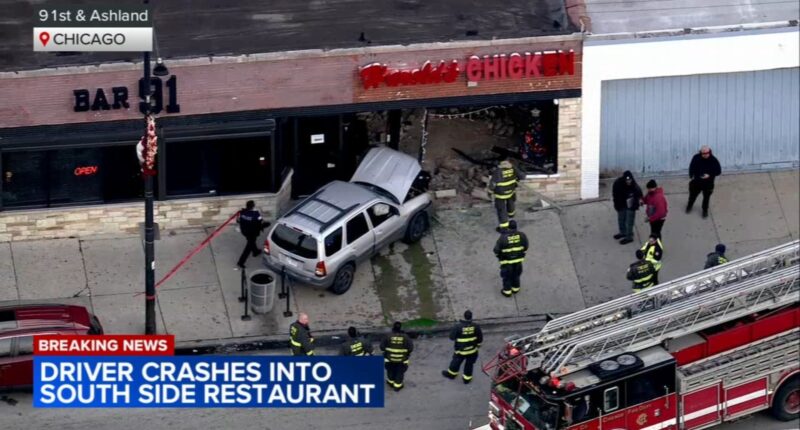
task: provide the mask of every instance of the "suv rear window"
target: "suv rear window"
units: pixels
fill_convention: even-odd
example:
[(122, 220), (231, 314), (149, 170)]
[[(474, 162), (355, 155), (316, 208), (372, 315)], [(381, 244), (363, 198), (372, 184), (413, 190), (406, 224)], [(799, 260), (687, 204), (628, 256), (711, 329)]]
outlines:
[(275, 229), (272, 235), (271, 239), (275, 244), (284, 249), (303, 258), (312, 259), (317, 258), (317, 244), (316, 239), (302, 232), (286, 226), (280, 223)]

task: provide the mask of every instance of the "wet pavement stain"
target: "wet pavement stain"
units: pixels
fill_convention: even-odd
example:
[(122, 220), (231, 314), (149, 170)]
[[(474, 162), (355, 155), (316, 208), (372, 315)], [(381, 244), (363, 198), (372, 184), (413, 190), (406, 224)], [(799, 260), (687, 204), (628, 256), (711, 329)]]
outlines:
[(421, 244), (417, 243), (410, 246), (402, 252), (403, 258), (410, 266), (419, 301), (419, 314), (420, 319), (426, 319), (435, 320), (440, 309), (436, 302), (434, 291), (435, 286), (432, 276), (434, 264), (430, 262), (426, 253)]
[(375, 281), (377, 294), (382, 306), (384, 318), (384, 322), (388, 325), (392, 324), (393, 319), (392, 315), (402, 311), (400, 294), (399, 291), (401, 280), (399, 279), (400, 273), (391, 263), (388, 256), (394, 252), (394, 245), (390, 245), (387, 255), (382, 253), (377, 255), (372, 258), (371, 262), (374, 268), (378, 268), (375, 272)]

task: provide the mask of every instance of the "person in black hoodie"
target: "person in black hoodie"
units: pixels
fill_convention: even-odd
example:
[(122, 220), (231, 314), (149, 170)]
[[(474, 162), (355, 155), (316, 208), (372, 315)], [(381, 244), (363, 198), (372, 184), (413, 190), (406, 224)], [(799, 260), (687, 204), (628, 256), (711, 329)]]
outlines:
[(633, 229), (636, 213), (639, 207), (640, 201), (643, 195), (641, 190), (630, 171), (625, 171), (622, 176), (615, 180), (612, 189), (612, 196), (614, 207), (618, 215), (618, 223), (619, 233), (613, 236), (616, 239), (622, 239), (619, 244), (625, 244), (633, 242)]
[(701, 191), (703, 195), (702, 210), (702, 215), (705, 219), (708, 215), (709, 201), (714, 189), (714, 179), (721, 174), (721, 167), (719, 162), (709, 147), (704, 145), (700, 149), (699, 153), (694, 155), (691, 161), (689, 169), (689, 174), (690, 178), (689, 189), (690, 194), (686, 209), (687, 214), (691, 211), (694, 203)]

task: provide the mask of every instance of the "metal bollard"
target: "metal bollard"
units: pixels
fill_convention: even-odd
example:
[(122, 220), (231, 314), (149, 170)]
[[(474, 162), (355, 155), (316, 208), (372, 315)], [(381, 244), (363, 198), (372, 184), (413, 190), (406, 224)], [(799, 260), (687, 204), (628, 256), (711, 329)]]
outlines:
[(242, 297), (239, 298), (239, 300), (244, 302), (244, 315), (240, 316), (242, 321), (247, 321), (251, 320), (251, 316), (248, 314), (249, 310), (249, 295), (247, 289), (247, 277), (244, 269), (242, 269), (241, 281), (241, 285)]
[(281, 274), (282, 278), (281, 282), (283, 294), (286, 299), (286, 309), (283, 313), (284, 317), (291, 317), (293, 314), (290, 309), (290, 289), (286, 282), (292, 282), (286, 273), (285, 268), (282, 268)]

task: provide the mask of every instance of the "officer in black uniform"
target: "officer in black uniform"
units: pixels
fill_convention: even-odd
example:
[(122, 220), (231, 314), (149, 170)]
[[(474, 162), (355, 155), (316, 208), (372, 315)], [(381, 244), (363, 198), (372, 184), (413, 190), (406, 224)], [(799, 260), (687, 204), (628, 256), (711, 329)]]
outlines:
[(656, 271), (651, 261), (647, 260), (645, 252), (640, 249), (636, 251), (636, 255), (637, 261), (631, 264), (628, 269), (626, 275), (627, 279), (633, 282), (633, 291), (638, 292), (642, 290), (656, 285), (655, 279)]
[(246, 245), (237, 263), (238, 268), (244, 269), (248, 254), (252, 253), (252, 257), (257, 257), (261, 252), (256, 243), (258, 237), (263, 229), (271, 224), (264, 222), (259, 211), (255, 209), (255, 202), (251, 200), (246, 202), (246, 207), (240, 211), (237, 221), (240, 227), (241, 232), (247, 240)]
[(387, 373), (387, 384), (393, 387), (395, 391), (400, 391), (403, 387), (404, 375), (408, 368), (410, 354), (413, 350), (413, 343), (407, 334), (402, 331), (402, 326), (400, 322), (394, 322), (391, 334), (383, 339), (380, 345), (380, 349), (384, 352), (385, 366)]
[(497, 228), (498, 233), (508, 227), (509, 219), (514, 217), (515, 213), (515, 204), (516, 198), (515, 191), (517, 187), (518, 180), (523, 179), (524, 175), (520, 172), (507, 160), (503, 160), (493, 172), (488, 187), (489, 195), (493, 198), (494, 204), (497, 214), (499, 226)]
[(365, 339), (360, 336), (356, 328), (352, 326), (348, 328), (348, 340), (341, 346), (340, 355), (347, 356), (359, 356), (372, 355), (372, 345)]
[(524, 233), (517, 231), (517, 222), (511, 219), (508, 224), (508, 228), (503, 231), (498, 239), (494, 248), (494, 252), (500, 263), (500, 273), (503, 285), (502, 292), (504, 296), (509, 297), (520, 291), (520, 278), (522, 273), (525, 254), (529, 245), (528, 239)]
[(704, 269), (706, 269), (720, 265), (729, 262), (725, 255), (726, 250), (726, 246), (723, 244), (717, 244), (715, 248), (715, 252), (709, 253), (706, 258)]
[(464, 314), (464, 319), (450, 331), (449, 338), (454, 341), (454, 354), (447, 370), (442, 371), (442, 375), (450, 379), (454, 379), (458, 375), (462, 362), (465, 362), (462, 377), (464, 384), (469, 384), (473, 378), (473, 368), (478, 356), (478, 352), (483, 340), (483, 336), (480, 326), (472, 322), (472, 311), (466, 310)]
[(297, 320), (290, 325), (290, 347), (293, 356), (314, 356), (314, 346), (313, 348), (314, 339), (310, 331), (309, 324), (309, 319), (308, 315), (304, 313), (300, 313)]

